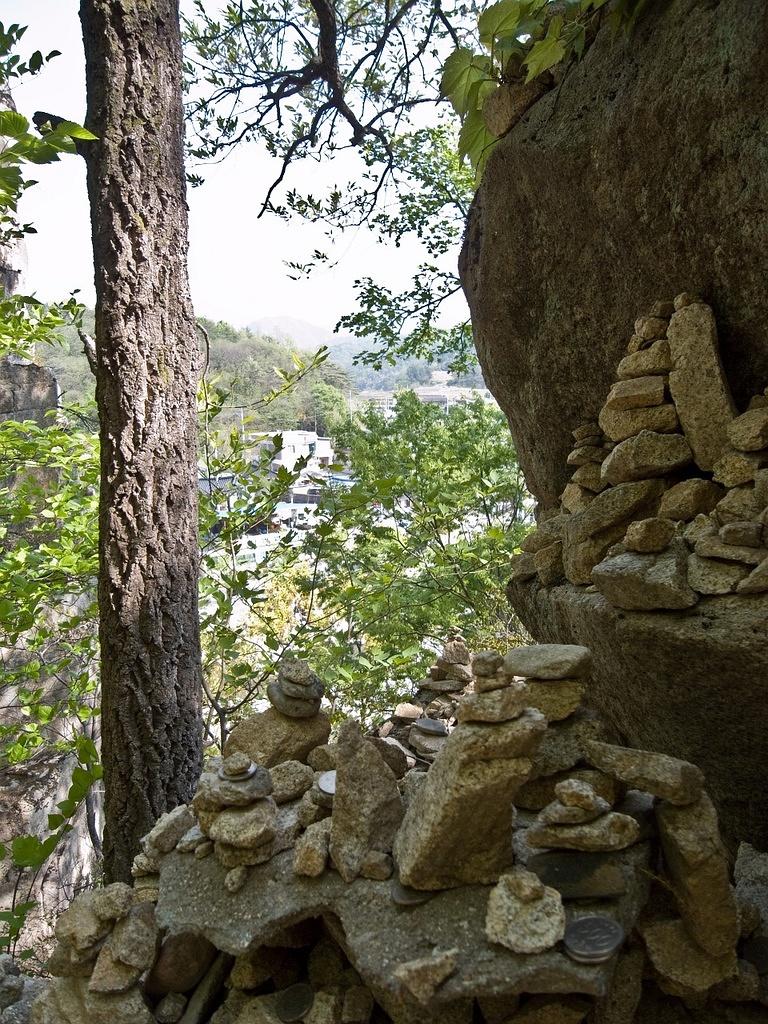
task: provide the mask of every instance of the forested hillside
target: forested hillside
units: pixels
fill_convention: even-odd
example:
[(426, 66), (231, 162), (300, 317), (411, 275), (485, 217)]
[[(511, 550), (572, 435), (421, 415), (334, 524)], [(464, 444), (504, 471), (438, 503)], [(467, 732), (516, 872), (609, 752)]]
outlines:
[[(325, 358), (291, 388), (271, 401), (265, 402), (265, 396), (281, 389), (283, 382), (278, 371), (296, 372), (295, 357), (308, 365), (320, 347), (311, 349), (295, 344), (283, 337), (274, 338), (223, 322), (200, 317), (202, 347), (208, 337), (207, 378), (227, 394), (219, 420), (220, 426), (238, 423), (254, 430), (289, 429), (315, 430), (322, 435), (329, 435), (338, 421), (348, 411), (351, 396), (358, 391), (372, 388), (396, 390), (428, 383), (433, 369), (442, 365), (413, 357), (399, 357), (377, 369), (359, 358), (366, 348), (366, 342), (350, 339), (333, 344)], [(37, 355), (57, 376), (65, 405), (88, 405), (94, 402), (94, 381), (77, 332), (74, 328), (62, 328), (60, 346), (44, 346)], [(483, 381), (478, 368), (450, 381), (458, 385), (482, 387)], [(85, 312), (83, 331), (89, 335), (94, 332), (93, 311)]]

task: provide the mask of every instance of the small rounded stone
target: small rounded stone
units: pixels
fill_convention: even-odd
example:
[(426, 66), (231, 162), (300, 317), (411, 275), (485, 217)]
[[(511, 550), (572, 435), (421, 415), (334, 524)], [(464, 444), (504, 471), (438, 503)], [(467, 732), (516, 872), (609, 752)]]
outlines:
[(275, 1000), (275, 1011), (279, 1019), (286, 1024), (302, 1021), (311, 1009), (315, 998), (314, 992), (310, 985), (303, 983), (297, 983), (277, 993)]
[(447, 735), (447, 729), (445, 725), (442, 721), (430, 718), (419, 718), (413, 723), (415, 728), (421, 732), (428, 735), (441, 736)]

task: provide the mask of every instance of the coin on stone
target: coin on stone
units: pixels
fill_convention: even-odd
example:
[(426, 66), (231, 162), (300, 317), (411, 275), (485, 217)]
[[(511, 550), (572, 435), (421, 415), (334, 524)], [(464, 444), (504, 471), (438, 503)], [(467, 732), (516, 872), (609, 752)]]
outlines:
[(305, 983), (297, 983), (277, 993), (275, 1000), (275, 1011), (279, 1019), (287, 1024), (301, 1021), (310, 1010), (314, 1002), (315, 995), (310, 985)]
[(445, 725), (442, 721), (426, 717), (415, 720), (413, 724), (415, 728), (425, 734), (442, 736), (447, 734), (447, 729)]
[(336, 770), (329, 770), (321, 774), (318, 778), (317, 785), (320, 792), (327, 796), (331, 796), (335, 795), (336, 789)]
[(420, 891), (403, 885), (398, 879), (394, 878), (391, 882), (390, 887), (390, 895), (393, 903), (399, 906), (415, 906), (427, 902), (437, 894), (432, 891)]
[(610, 959), (625, 942), (625, 932), (621, 925), (613, 919), (603, 915), (591, 915), (573, 920), (567, 925), (564, 938), (565, 951), (573, 960), (583, 963), (601, 963)]
[(252, 778), (260, 768), (255, 763), (251, 762), (239, 770), (235, 770), (235, 766), (226, 762), (234, 760), (231, 758), (224, 761), (217, 771), (220, 778), (230, 781), (243, 781)]

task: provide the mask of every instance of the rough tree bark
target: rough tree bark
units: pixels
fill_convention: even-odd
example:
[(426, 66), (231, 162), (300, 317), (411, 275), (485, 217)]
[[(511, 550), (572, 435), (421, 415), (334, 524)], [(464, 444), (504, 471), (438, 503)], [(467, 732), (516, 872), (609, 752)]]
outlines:
[(85, 49), (88, 104), (86, 124), (100, 141), (84, 145), (91, 212), (96, 294), (96, 391), (100, 420), (101, 460), (99, 593), (102, 703), (102, 748), (105, 784), (104, 870), (109, 880), (130, 880), (130, 866), (140, 838), (163, 812), (190, 798), (200, 769), (202, 738), (200, 715), (201, 672), (197, 602), (198, 558), (197, 525), (196, 392), (200, 360), (187, 276), (187, 215), (184, 174), (179, 13), (177, 0), (82, 0), (80, 11)]

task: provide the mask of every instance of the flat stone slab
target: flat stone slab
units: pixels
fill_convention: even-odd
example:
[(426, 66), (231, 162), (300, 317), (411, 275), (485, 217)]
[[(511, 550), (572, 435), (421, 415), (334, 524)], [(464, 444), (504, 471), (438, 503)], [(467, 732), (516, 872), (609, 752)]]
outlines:
[[(346, 952), (367, 985), (400, 998), (395, 969), (419, 958), (434, 948), (437, 935), (457, 951), (457, 969), (435, 994), (435, 1003), (446, 1004), (475, 997), (532, 993), (578, 993), (599, 997), (607, 993), (616, 960), (597, 965), (577, 964), (557, 948), (540, 954), (523, 955), (489, 944), (485, 936), (486, 909), (491, 886), (470, 886), (438, 892), (427, 903), (405, 909), (392, 903), (389, 882), (358, 878), (348, 885), (332, 870), (316, 878), (297, 877), (292, 870), (292, 851), (284, 851), (265, 864), (251, 868), (247, 882), (237, 894), (228, 893), (224, 885), (225, 871), (213, 857), (199, 860), (172, 852), (162, 859), (157, 922), (174, 933), (188, 931), (204, 935), (221, 950), (236, 956), (258, 947), (283, 928), (311, 917), (326, 916), (332, 930), (340, 921)], [(617, 919), (629, 934), (647, 893), (635, 887), (618, 901), (580, 902), (578, 908), (567, 908), (567, 920), (597, 912)]]

